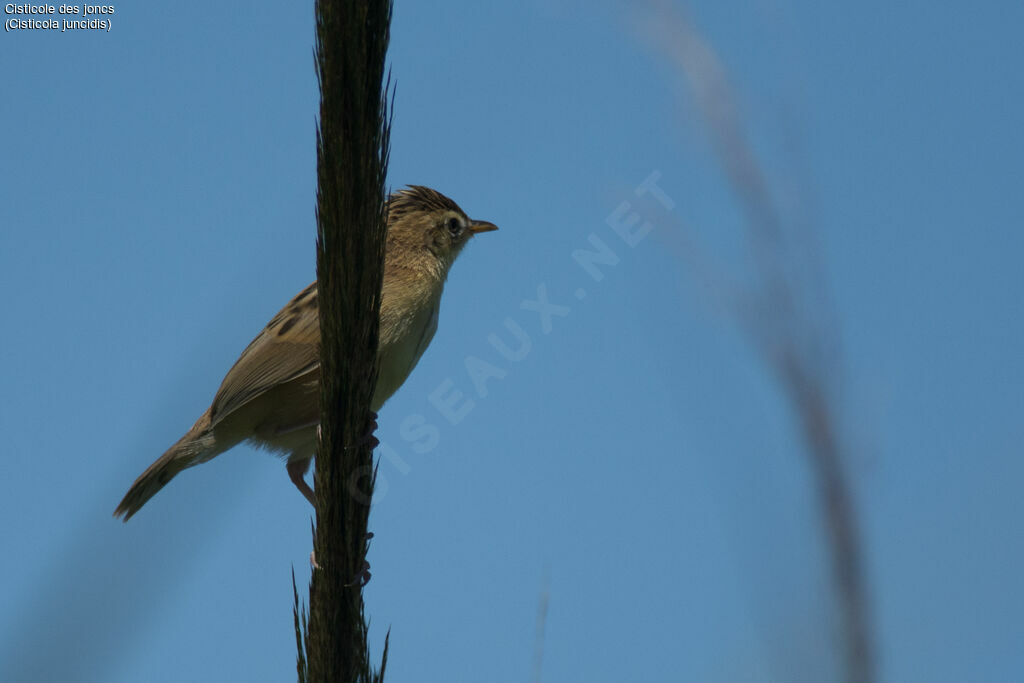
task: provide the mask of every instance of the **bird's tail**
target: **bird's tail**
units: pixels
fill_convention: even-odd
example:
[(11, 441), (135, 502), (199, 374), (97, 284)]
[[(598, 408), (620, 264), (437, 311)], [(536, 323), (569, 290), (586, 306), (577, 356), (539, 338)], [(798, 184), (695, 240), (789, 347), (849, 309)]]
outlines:
[(121, 517), (126, 522), (153, 496), (160, 490), (174, 477), (184, 469), (203, 462), (213, 457), (219, 452), (215, 450), (215, 441), (210, 422), (208, 410), (184, 436), (146, 469), (134, 482), (114, 512), (114, 517)]

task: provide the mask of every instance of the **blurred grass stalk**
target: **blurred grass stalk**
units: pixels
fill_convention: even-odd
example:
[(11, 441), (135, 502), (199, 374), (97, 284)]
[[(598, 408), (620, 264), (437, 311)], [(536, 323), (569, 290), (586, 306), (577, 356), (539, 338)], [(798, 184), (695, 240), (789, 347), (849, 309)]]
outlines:
[(682, 76), (706, 126), (717, 158), (740, 202), (754, 274), (745, 297), (754, 305), (735, 311), (743, 329), (774, 374), (799, 423), (809, 467), (813, 474), (839, 604), (845, 677), (848, 683), (870, 683), (876, 679), (871, 612), (867, 594), (862, 546), (854, 499), (845, 467), (845, 446), (839, 430), (839, 407), (835, 381), (841, 373), (838, 326), (829, 304), (812, 233), (799, 234), (798, 226), (790, 225), (778, 213), (769, 185), (748, 140), (727, 73), (711, 44), (703, 37), (682, 9), (663, 0), (650, 0), (640, 24), (648, 45), (667, 59)]

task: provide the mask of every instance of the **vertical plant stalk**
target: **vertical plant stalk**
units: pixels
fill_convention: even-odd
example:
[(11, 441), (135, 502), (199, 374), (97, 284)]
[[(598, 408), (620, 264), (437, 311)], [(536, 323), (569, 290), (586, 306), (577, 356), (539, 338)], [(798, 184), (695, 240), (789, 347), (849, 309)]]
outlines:
[(317, 269), (320, 323), (321, 435), (315, 470), (316, 518), (314, 545), (316, 564), (311, 578), (306, 656), (309, 682), (316, 683), (381, 680), (386, 659), (386, 645), (380, 672), (371, 672), (360, 577), (367, 550), (367, 524), (375, 474), (372, 458), (370, 404), (376, 381), (376, 358), (386, 230), (386, 174), (389, 144), (389, 123), (385, 64), (392, 8), (390, 0), (315, 0), (315, 63), (321, 94), (317, 139)]
[(713, 48), (682, 11), (663, 0), (652, 0), (646, 29), (653, 46), (668, 58), (684, 78), (707, 127), (716, 155), (742, 207), (754, 272), (750, 290), (753, 307), (740, 315), (744, 330), (778, 380), (796, 418), (816, 489), (840, 612), (845, 680), (849, 683), (870, 683), (876, 679), (871, 614), (855, 500), (846, 469), (846, 445), (841, 436), (836, 384), (841, 371), (838, 324), (827, 303), (819, 264), (815, 261), (812, 234), (800, 234), (778, 214), (767, 179), (750, 144), (725, 69)]

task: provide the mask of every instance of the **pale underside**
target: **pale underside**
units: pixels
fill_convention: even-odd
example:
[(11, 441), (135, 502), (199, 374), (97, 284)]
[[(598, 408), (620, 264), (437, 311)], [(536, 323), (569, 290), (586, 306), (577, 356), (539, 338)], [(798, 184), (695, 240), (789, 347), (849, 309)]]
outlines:
[[(210, 426), (216, 446), (201, 459), (207, 460), (244, 440), (287, 457), (290, 463), (308, 460), (315, 455), (319, 417), (319, 321), (315, 305), (317, 297), (314, 284), (288, 304), (248, 346), (223, 380), (210, 409)], [(437, 328), (440, 298), (439, 292), (413, 316), (391, 316), (392, 305), (382, 305), (380, 339), (378, 354), (379, 374), (370, 409), (378, 411), (410, 374), (432, 339)]]

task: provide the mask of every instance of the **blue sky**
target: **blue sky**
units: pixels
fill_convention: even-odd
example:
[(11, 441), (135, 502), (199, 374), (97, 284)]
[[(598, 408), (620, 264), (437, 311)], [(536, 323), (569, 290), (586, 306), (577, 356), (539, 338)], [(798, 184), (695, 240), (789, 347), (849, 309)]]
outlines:
[[(533, 676), (539, 603), (548, 595), (542, 663), (544, 681), (836, 681), (835, 614), (810, 480), (792, 413), (772, 376), (735, 322), (730, 285), (748, 285), (743, 215), (685, 79), (655, 48), (635, 4), (531, 1), (520, 3), (396, 3), (390, 59), (397, 88), (389, 183), (432, 185), (502, 230), (476, 239), (451, 272), (435, 340), (406, 386), (381, 410), (382, 480), (371, 518), (373, 579), (365, 591), (375, 649), (391, 627), (390, 681), (528, 681)], [(290, 680), (294, 675), (290, 572), (307, 581), (311, 511), (275, 457), (242, 447), (181, 475), (125, 526), (110, 516), (130, 482), (192, 424), (241, 350), (283, 303), (314, 278), (314, 123), (318, 97), (312, 64), (312, 11), (274, 3), (117, 3), (110, 33), (6, 33), (1, 39), (0, 285), (7, 294), (0, 424), (7, 443), (1, 463), (0, 664), (10, 681)], [(884, 681), (1016, 681), (1024, 677), (1024, 549), (1021, 519), (1024, 359), (1024, 201), (1020, 193), (1024, 110), (1018, 3), (989, 3), (956, 11), (921, 2), (830, 7), (811, 2), (691, 4), (688, 15), (726, 68), (745, 128), (783, 216), (811, 227), (829, 295), (843, 364), (836, 370), (849, 463), (861, 510), (881, 672)], [(572, 256), (595, 236), (616, 252), (596, 282)], [(624, 201), (652, 229), (632, 247), (608, 223)], [(409, 416), (423, 416), (441, 435), (435, 448), (418, 453), (399, 430)], [(439, 386), (461, 391), (473, 407), (454, 425), (429, 400)], [(488, 337), (510, 340), (508, 319), (531, 339), (521, 359), (502, 358)], [(499, 368), (482, 397), (466, 370), (467, 357)], [(634, 192), (654, 172), (674, 207)], [(529, 307), (541, 288), (563, 314), (546, 320)]]

